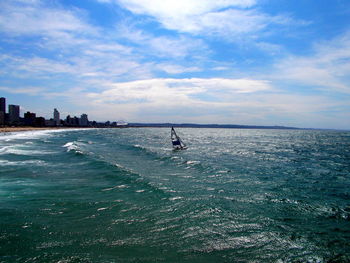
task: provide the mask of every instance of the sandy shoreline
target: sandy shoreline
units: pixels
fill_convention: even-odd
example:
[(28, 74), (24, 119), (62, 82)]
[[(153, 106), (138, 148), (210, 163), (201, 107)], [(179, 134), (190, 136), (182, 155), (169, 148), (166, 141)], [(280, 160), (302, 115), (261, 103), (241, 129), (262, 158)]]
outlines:
[(79, 129), (76, 127), (0, 127), (0, 133), (15, 132), (28, 131), (45, 130), (52, 130), (69, 129)]

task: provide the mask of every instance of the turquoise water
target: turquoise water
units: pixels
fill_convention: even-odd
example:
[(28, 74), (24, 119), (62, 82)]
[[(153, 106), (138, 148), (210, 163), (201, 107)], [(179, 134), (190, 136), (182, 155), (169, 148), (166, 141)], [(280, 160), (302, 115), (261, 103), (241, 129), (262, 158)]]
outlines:
[(170, 129), (161, 128), (131, 129), (97, 129), (30, 132), (0, 135), (0, 262), (350, 262), (350, 132), (324, 131), (212, 129), (177, 129), (178, 133), (189, 147), (186, 151), (171, 151)]

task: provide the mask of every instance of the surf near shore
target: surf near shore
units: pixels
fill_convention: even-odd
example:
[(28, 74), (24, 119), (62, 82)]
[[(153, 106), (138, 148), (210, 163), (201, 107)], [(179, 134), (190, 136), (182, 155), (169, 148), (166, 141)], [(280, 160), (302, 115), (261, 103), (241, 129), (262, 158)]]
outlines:
[[(0, 133), (17, 132), (28, 131), (45, 130), (54, 130), (67, 129), (71, 129), (74, 127), (0, 127)], [(75, 126), (74, 129), (77, 129)]]

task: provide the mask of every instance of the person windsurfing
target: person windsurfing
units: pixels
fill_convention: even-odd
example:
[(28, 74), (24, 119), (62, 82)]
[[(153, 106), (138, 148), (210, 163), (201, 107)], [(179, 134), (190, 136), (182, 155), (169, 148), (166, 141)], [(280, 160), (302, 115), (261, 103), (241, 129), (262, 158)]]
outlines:
[(172, 127), (171, 130), (171, 138), (174, 151), (175, 150), (182, 150), (187, 148), (187, 147), (182, 141), (178, 135), (176, 133), (174, 129), (174, 127)]

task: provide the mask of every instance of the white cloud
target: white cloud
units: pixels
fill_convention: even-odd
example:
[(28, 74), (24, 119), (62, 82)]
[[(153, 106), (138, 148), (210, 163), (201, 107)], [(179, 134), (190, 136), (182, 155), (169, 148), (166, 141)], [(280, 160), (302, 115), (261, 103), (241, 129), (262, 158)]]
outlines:
[(8, 93), (17, 94), (24, 94), (33, 96), (35, 95), (39, 95), (43, 93), (46, 90), (40, 87), (31, 87), (23, 88), (19, 88), (1, 87), (0, 85), (0, 91), (3, 91)]
[[(83, 86), (95, 88), (96, 84), (98, 88), (101, 80), (106, 79), (111, 80), (123, 77), (125, 78), (132, 79), (141, 77), (146, 78), (152, 76), (151, 72), (154, 65), (143, 65), (130, 59), (121, 57), (117, 54), (103, 53), (104, 52), (86, 55), (79, 54), (58, 60), (39, 57), (32, 57), (28, 58), (4, 55), (0, 56), (0, 73), (9, 77), (14, 77), (18, 79), (24, 79), (41, 81), (42, 85), (51, 85), (55, 86), (55, 82), (69, 81), (61, 89), (66, 89), (78, 83)], [(96, 80), (91, 82), (90, 80)]]
[(60, 8), (48, 8), (40, 1), (17, 1), (3, 1), (1, 5), (0, 16), (0, 30), (9, 34), (16, 35), (30, 35), (34, 34), (41, 35), (51, 35), (60, 32), (78, 32), (86, 34), (87, 33), (96, 33), (96, 29), (93, 27), (86, 24), (81, 19), (84, 15), (78, 10), (73, 11)]
[(192, 17), (184, 17), (180, 19), (176, 17), (165, 18), (162, 22), (167, 28), (197, 34), (211, 34), (232, 35), (237, 35), (247, 33), (256, 32), (266, 27), (267, 21), (267, 17), (252, 10), (244, 10), (231, 9), (223, 11), (212, 12)]
[(214, 78), (210, 79), (192, 78), (190, 79), (155, 79), (143, 80), (121, 83), (110, 83), (108, 88), (100, 94), (90, 94), (90, 98), (95, 98), (99, 100), (120, 102), (127, 101), (142, 100), (146, 102), (150, 102), (163, 103), (169, 105), (169, 103), (176, 101), (176, 103), (185, 103), (189, 102), (194, 103), (195, 99), (191, 98), (192, 95), (213, 94), (217, 92), (223, 95), (225, 94), (252, 93), (262, 91), (271, 90), (272, 88), (268, 82), (260, 80), (240, 79), (228, 79)]
[(176, 74), (193, 72), (197, 72), (201, 71), (201, 69), (197, 67), (186, 67), (179, 65), (163, 63), (162, 63), (155, 65), (155, 68), (161, 71), (163, 71), (169, 74)]
[(123, 39), (127, 39), (137, 46), (134, 51), (143, 55), (141, 56), (149, 55), (164, 58), (181, 59), (190, 56), (195, 56), (199, 54), (207, 54), (207, 46), (202, 40), (191, 38), (187, 36), (170, 37), (168, 36), (156, 36), (135, 28), (133, 25), (124, 23), (125, 24), (119, 24), (117, 28), (116, 27), (118, 37)]
[(179, 114), (178, 118), (186, 116), (183, 111), (190, 111), (192, 116), (194, 112), (198, 112), (197, 117), (204, 114), (199, 111), (207, 111), (208, 109), (229, 108), (238, 103), (237, 99), (245, 94), (252, 94), (273, 89), (268, 82), (259, 80), (237, 79), (209, 79), (193, 78), (191, 79), (151, 79), (120, 83), (105, 83), (104, 91), (98, 92), (91, 92), (86, 94), (87, 100), (97, 107), (123, 108), (123, 111), (129, 112), (129, 116), (133, 119), (137, 118), (137, 111), (140, 114), (148, 113), (160, 117), (164, 111), (172, 115), (172, 109)]
[[(206, 47), (202, 41), (182, 36), (178, 37), (156, 36), (135, 29), (131, 26), (121, 26), (118, 30), (118, 34), (113, 34), (105, 29), (94, 27), (89, 24), (85, 13), (78, 9), (67, 10), (58, 4), (52, 5), (44, 1), (24, 1), (15, 0), (1, 2), (0, 19), (0, 29), (10, 41), (20, 43), (27, 40), (20, 37), (32, 37), (28, 43), (31, 47), (31, 52), (23, 56), (18, 56), (18, 52), (13, 53), (17, 55), (8, 55), (1, 71), (12, 76), (16, 75), (21, 78), (30, 77), (31, 72), (36, 74), (32, 77), (52, 77), (51, 73), (56, 74), (68, 74), (75, 79), (80, 77), (87, 78), (107, 78), (114, 79), (121, 76), (129, 79), (153, 77), (151, 71), (159, 71), (159, 67), (154, 66), (155, 63), (144, 61), (152, 57), (159, 57), (163, 59), (180, 59), (192, 57), (199, 53), (203, 54)], [(175, 67), (169, 65), (164, 68), (165, 72), (172, 74), (197, 71), (196, 67), (187, 68), (182, 66)], [(120, 44), (121, 38), (124, 43), (126, 39), (134, 43), (130, 45)], [(32, 52), (36, 48), (38, 52)]]
[(259, 80), (237, 79), (222, 79), (218, 78), (212, 79), (190, 78), (192, 79), (151, 79), (119, 83), (104, 83), (104, 90), (100, 92), (94, 92), (84, 93), (85, 100), (90, 101), (91, 105), (90, 111), (95, 116), (113, 119), (118, 112), (122, 112), (122, 117), (132, 121), (142, 121), (144, 117), (149, 121), (186, 121), (197, 121), (209, 122), (208, 116), (214, 116), (219, 117), (216, 111), (222, 111), (229, 112), (231, 116), (226, 116), (227, 118), (232, 117), (232, 109), (236, 107), (239, 108), (241, 103), (237, 97), (250, 95), (264, 91), (273, 90), (268, 82)]
[(252, 33), (260, 31), (266, 28), (270, 24), (291, 24), (296, 22), (287, 15), (271, 16), (254, 9), (258, 1), (253, 0), (221, 0), (217, 1), (207, 0), (156, 0), (152, 1), (140, 0), (114, 0), (113, 2), (118, 4), (132, 12), (138, 15), (146, 15), (154, 18), (165, 28), (193, 34), (217, 34), (226, 36), (232, 38), (242, 34)]
[(304, 127), (326, 127), (318, 120), (328, 120), (340, 114), (319, 114), (325, 111), (333, 112), (346, 105), (321, 95), (307, 95), (286, 93), (275, 89), (268, 81), (248, 79), (230, 79), (216, 78), (210, 79), (193, 78), (189, 79), (151, 79), (120, 83), (105, 83), (104, 91), (84, 93), (85, 100), (91, 102), (89, 111), (96, 118), (102, 118), (117, 119), (120, 114), (129, 121), (165, 122), (169, 121), (173, 122), (228, 123), (267, 125), (280, 125)]
[(66, 63), (39, 57), (26, 58), (7, 55), (2, 55), (0, 58), (0, 65), (2, 65), (1, 72), (9, 76), (15, 76), (21, 78), (39, 76), (37, 75), (43, 76), (49, 73), (53, 73), (57, 74), (64, 73), (70, 73), (72, 74), (77, 73), (75, 67), (71, 65)]
[(315, 46), (313, 54), (306, 56), (291, 56), (279, 62), (276, 66), (277, 71), (274, 78), (292, 81), (304, 85), (309, 85), (312, 87), (321, 88), (328, 90), (332, 90), (345, 93), (350, 93), (350, 87), (349, 83), (350, 79), (350, 31), (342, 36), (326, 42), (319, 43)]
[(155, 0), (151, 1), (143, 0), (118, 0), (116, 1), (128, 9), (135, 13), (142, 14), (147, 14), (153, 16), (162, 18), (169, 17), (183, 17), (187, 16), (200, 15), (214, 11), (220, 10), (225, 8), (234, 7), (244, 8), (253, 6), (257, 2), (254, 0), (219, 0), (215, 1), (209, 0), (203, 0), (199, 1), (193, 0)]

